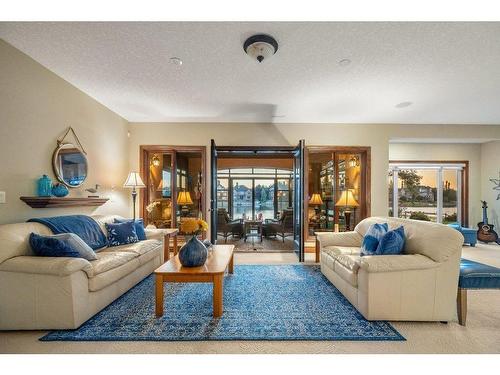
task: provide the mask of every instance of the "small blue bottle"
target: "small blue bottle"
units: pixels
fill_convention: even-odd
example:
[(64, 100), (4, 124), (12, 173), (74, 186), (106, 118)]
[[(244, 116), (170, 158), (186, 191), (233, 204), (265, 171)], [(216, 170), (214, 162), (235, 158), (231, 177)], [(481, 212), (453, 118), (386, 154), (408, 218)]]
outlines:
[(46, 175), (44, 174), (39, 180), (38, 178), (37, 187), (37, 192), (39, 197), (49, 197), (51, 196), (52, 182), (50, 178)]

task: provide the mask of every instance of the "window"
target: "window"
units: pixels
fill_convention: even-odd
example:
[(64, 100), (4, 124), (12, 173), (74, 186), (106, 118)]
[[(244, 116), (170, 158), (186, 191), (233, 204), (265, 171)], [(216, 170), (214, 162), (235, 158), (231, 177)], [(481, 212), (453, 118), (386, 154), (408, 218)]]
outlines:
[(466, 223), (466, 196), (463, 192), (465, 177), (467, 170), (467, 166), (464, 162), (428, 163), (420, 163), (402, 162), (400, 163), (390, 163), (388, 187), (389, 185), (389, 216), (437, 222), (446, 224), (453, 222)]
[(218, 170), (217, 201), (217, 207), (226, 209), (234, 219), (245, 217), (250, 219), (256, 218), (262, 214), (262, 219), (268, 219), (275, 218), (285, 209), (291, 207), (292, 203), (292, 199), (290, 183), (292, 172), (291, 170), (271, 168), (233, 168)]

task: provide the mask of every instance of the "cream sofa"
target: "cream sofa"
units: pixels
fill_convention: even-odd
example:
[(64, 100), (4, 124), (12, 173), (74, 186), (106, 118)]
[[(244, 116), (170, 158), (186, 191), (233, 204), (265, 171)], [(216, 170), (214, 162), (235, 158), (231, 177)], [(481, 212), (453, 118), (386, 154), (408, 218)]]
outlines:
[[(132, 244), (105, 248), (97, 252), (97, 260), (90, 262), (81, 258), (53, 257), (42, 257), (34, 256), (28, 242), (29, 236), (32, 232), (44, 235), (52, 234), (51, 230), (42, 224), (29, 222), (24, 223), (0, 225), (0, 330), (69, 329), (76, 328), (146, 277), (163, 262), (163, 244), (164, 232), (160, 229), (146, 229), (147, 240)], [(106, 234), (104, 222), (111, 222), (120, 216), (92, 216)]]
[[(450, 321), (456, 319), (456, 301), (459, 269), (463, 238), (459, 232), (442, 224), (403, 219), (379, 217), (371, 217), (360, 222), (352, 232), (331, 233), (318, 233), (321, 259), (321, 271), (335, 286), (359, 311), (367, 320), (421, 321)], [(403, 255), (395, 255), (359, 256), (363, 237), (371, 224), (388, 222), (390, 230), (403, 225), (405, 230), (406, 240)]]

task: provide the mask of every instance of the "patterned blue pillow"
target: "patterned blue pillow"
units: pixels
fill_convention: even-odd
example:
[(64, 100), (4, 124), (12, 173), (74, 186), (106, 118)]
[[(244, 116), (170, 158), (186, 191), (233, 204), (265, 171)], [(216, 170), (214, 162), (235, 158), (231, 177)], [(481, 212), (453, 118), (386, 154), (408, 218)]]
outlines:
[(107, 237), (109, 246), (118, 246), (133, 243), (135, 243), (139, 241), (135, 228), (135, 223), (131, 221), (127, 221), (122, 223), (105, 223), (106, 228), (108, 233)]
[[(135, 228), (137, 236), (140, 242), (141, 241), (146, 240), (146, 234), (144, 228), (144, 222), (142, 218), (135, 220)], [(131, 219), (117, 219), (115, 218), (114, 222), (117, 223), (122, 223), (128, 221), (134, 221)]]
[(365, 235), (363, 241), (361, 251), (361, 256), (366, 255), (374, 255), (376, 251), (379, 244), (380, 239), (387, 233), (388, 229), (388, 224), (384, 223), (380, 224), (376, 223), (371, 225)]
[(33, 251), (37, 256), (56, 257), (79, 257), (78, 251), (72, 248), (69, 244), (62, 240), (54, 236), (42, 236), (34, 233), (30, 233), (29, 242), (31, 247)]
[(397, 255), (402, 253), (404, 246), (405, 242), (405, 238), (404, 227), (400, 225), (397, 229), (389, 231), (383, 236), (379, 243), (376, 251), (376, 255)]

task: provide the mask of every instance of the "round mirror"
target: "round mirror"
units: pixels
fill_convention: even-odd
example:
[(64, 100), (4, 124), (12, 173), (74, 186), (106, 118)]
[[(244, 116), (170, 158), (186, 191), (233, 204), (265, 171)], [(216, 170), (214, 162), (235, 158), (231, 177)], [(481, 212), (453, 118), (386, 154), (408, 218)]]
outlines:
[(87, 176), (88, 166), (87, 158), (81, 150), (71, 143), (62, 143), (55, 149), (53, 156), (53, 166), (54, 172), (60, 182), (69, 187), (78, 187), (84, 182)]

